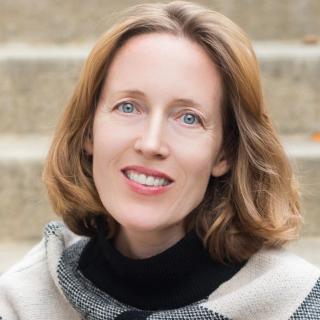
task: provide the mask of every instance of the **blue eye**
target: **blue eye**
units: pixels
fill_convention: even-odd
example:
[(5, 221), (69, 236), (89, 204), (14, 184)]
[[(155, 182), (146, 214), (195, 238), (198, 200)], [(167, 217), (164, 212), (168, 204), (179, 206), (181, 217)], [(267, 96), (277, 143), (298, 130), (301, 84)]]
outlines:
[(118, 106), (118, 108), (121, 108), (124, 113), (132, 113), (134, 109), (134, 107), (132, 103), (128, 102), (123, 102), (125, 103), (120, 103)]
[(195, 115), (197, 114), (189, 113), (187, 113), (183, 115), (183, 119), (185, 120), (184, 124), (185, 123), (189, 125), (195, 124), (196, 121), (200, 122), (199, 116)]

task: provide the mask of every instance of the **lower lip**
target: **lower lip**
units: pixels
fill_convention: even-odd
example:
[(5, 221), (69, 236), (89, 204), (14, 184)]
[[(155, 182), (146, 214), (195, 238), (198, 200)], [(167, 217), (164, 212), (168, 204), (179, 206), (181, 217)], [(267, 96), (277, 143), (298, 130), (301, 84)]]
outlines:
[(124, 178), (126, 183), (127, 183), (131, 190), (137, 193), (147, 195), (155, 195), (163, 193), (169, 190), (170, 188), (173, 184), (173, 182), (170, 183), (170, 184), (163, 186), (152, 186), (154, 187), (149, 186), (145, 186), (138, 183), (132, 180), (130, 180), (122, 171), (122, 175)]

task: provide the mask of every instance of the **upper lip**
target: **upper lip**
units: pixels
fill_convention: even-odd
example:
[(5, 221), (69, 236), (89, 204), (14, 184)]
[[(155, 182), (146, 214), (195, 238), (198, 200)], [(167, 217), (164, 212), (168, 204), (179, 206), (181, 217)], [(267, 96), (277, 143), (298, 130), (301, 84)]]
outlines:
[(153, 169), (144, 167), (142, 166), (133, 165), (131, 166), (127, 166), (121, 169), (122, 173), (123, 172), (130, 170), (134, 170), (135, 171), (143, 174), (155, 176), (167, 179), (168, 180), (171, 182), (175, 181), (169, 176), (163, 172)]

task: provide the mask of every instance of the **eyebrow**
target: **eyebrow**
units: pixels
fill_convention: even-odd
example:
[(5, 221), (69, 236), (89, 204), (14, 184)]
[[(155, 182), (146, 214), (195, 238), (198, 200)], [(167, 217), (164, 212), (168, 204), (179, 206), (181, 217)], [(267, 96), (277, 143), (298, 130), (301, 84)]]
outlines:
[[(203, 106), (192, 99), (180, 98), (176, 98), (178, 99), (173, 99), (172, 103), (173, 102), (175, 102), (180, 104), (184, 104), (196, 107), (196, 108), (202, 110), (203, 112), (207, 112), (206, 111)], [(142, 91), (138, 90), (122, 90), (117, 92), (112, 96), (115, 97), (121, 95), (128, 95), (135, 96), (141, 98), (146, 98), (146, 96)]]

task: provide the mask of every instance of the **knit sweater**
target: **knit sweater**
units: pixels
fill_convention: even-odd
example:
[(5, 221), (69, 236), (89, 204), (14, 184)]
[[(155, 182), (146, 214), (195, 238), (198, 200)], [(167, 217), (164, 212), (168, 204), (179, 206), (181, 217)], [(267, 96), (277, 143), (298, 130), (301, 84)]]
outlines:
[[(255, 254), (245, 263), (226, 267), (209, 260), (198, 246), (199, 242), (194, 233), (187, 234), (185, 238), (163, 253), (139, 262), (125, 257), (115, 250), (110, 242), (76, 236), (62, 222), (52, 222), (46, 226), (43, 240), (27, 254), (23, 260), (0, 277), (0, 319), (7, 320), (47, 319), (51, 320), (96, 319), (221, 319), (271, 319), (320, 319), (320, 272), (318, 268), (284, 249), (262, 249)], [(195, 270), (187, 262), (180, 277), (176, 267), (184, 265), (175, 256), (190, 258), (187, 253), (191, 251), (191, 260), (198, 257)], [(204, 274), (208, 284), (205, 285), (201, 274)], [(166, 262), (172, 258), (172, 268)], [(160, 277), (158, 282), (154, 276), (158, 273)], [(169, 298), (165, 300), (165, 288)], [(186, 288), (185, 294), (181, 288)]]
[(179, 308), (204, 299), (224, 282), (228, 280), (244, 266), (245, 262), (226, 265), (213, 261), (194, 231), (190, 232), (181, 240), (165, 251), (152, 257), (143, 259), (132, 259), (128, 258), (115, 249), (111, 241), (107, 240), (104, 220), (97, 219), (97, 236), (88, 242), (81, 254), (79, 262), (79, 269), (82, 274), (101, 290), (125, 304), (144, 310), (159, 310)]

